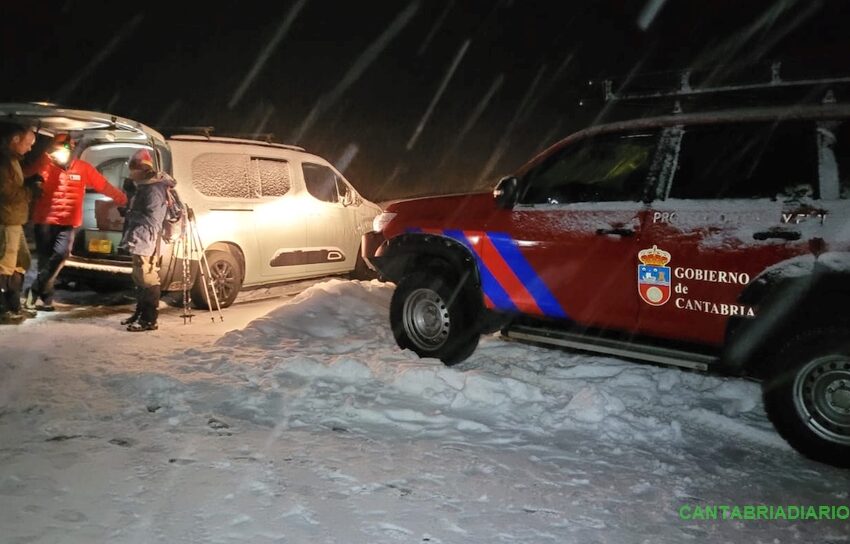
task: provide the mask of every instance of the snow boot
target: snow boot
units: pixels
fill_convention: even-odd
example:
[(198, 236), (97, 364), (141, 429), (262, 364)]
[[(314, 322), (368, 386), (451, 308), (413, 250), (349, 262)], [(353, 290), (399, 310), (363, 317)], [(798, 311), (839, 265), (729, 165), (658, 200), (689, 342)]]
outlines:
[(140, 332), (154, 330), (158, 330), (158, 307), (161, 293), (161, 289), (158, 285), (144, 289), (140, 297), (140, 303), (141, 309), (139, 317), (137, 321), (128, 325), (127, 330), (131, 332)]
[(37, 310), (36, 303), (38, 296), (33, 292), (32, 286), (25, 291), (25, 299), (23, 304), (23, 308), (31, 310)]
[(24, 278), (23, 274), (17, 272), (7, 277), (6, 283), (5, 298), (6, 309), (11, 313), (13, 318), (18, 318), (22, 319), (28, 317), (34, 317), (38, 314), (34, 310), (22, 308), (21, 299), (21, 294)]
[(158, 324), (155, 322), (146, 322), (141, 320), (127, 326), (126, 330), (130, 332), (140, 332), (156, 330), (158, 329)]
[(24, 321), (25, 317), (20, 313), (15, 314), (11, 312), (7, 311), (2, 311), (0, 314), (0, 325), (20, 324)]
[(120, 325), (131, 325), (137, 322), (141, 315), (142, 302), (141, 301), (142, 294), (144, 290), (138, 287), (135, 287), (134, 292), (137, 300), (135, 309), (132, 315), (120, 321)]
[(33, 293), (33, 304), (37, 298), (40, 298), (42, 302), (41, 304), (35, 304), (35, 309), (39, 311), (52, 312), (56, 310), (52, 302), (53, 294), (46, 295), (42, 292), (41, 294), (37, 296)]
[(131, 325), (135, 323), (139, 320), (140, 314), (141, 313), (138, 308), (137, 308), (132, 315), (120, 321), (120, 325)]
[(0, 325), (7, 324), (17, 324), (23, 321), (23, 315), (19, 313), (15, 314), (11, 312), (7, 303), (7, 294), (9, 283), (11, 276), (7, 275), (0, 275)]
[(39, 297), (33, 289), (30, 288), (25, 291), (25, 295), (23, 305), (23, 310), (34, 311), (39, 311), (52, 312), (56, 310), (52, 303), (44, 302), (38, 305), (37, 301)]

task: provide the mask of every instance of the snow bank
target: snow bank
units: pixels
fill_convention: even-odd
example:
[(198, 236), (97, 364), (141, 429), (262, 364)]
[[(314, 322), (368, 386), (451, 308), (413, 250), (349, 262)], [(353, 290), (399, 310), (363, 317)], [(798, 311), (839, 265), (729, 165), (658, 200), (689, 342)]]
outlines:
[[(229, 309), (224, 324), (200, 318), (192, 325), (180, 325), (179, 310), (164, 309), (164, 327), (147, 335), (121, 334), (118, 321), (126, 309), (99, 308), (95, 315), (75, 311), (25, 323), (0, 339), (0, 524), (4, 542), (340, 542), (359, 544), (402, 542), (628, 543), (846, 541), (846, 523), (698, 522), (679, 519), (680, 507), (713, 504), (844, 504), (847, 500), (847, 474), (806, 460), (783, 444), (764, 417), (757, 384), (573, 352), (549, 350), (487, 336), (471, 359), (453, 369), (396, 348), (386, 319), (391, 286), (334, 280), (310, 288), (295, 298), (244, 304)], [(240, 328), (222, 336), (225, 327)]]
[(566, 430), (588, 432), (609, 443), (681, 443), (683, 433), (712, 433), (721, 428), (740, 436), (758, 436), (758, 444), (787, 449), (763, 417), (758, 384), (630, 363), (610, 358), (524, 346), (493, 336), (484, 338), (477, 352), (466, 362), (450, 369), (435, 359), (422, 359), (395, 346), (388, 324), (388, 307), (393, 287), (378, 283), (330, 281), (311, 287), (286, 304), (247, 325), (244, 329), (228, 333), (209, 349), (188, 349), (178, 356), (183, 369), (181, 375), (163, 379), (147, 375), (120, 378), (122, 392), (171, 409), (176, 416), (193, 410), (284, 428), (314, 425), (366, 430), (387, 426), (411, 433), (453, 433), (458, 440), (467, 432), (488, 432), (494, 440), (514, 440), (518, 436), (551, 436)]

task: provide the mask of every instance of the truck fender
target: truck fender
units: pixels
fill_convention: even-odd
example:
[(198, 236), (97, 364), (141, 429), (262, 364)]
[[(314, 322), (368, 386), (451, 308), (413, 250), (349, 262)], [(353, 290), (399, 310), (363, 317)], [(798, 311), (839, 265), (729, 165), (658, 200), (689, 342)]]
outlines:
[(757, 276), (738, 297), (739, 303), (757, 308), (755, 318), (732, 318), (727, 325), (726, 339), (720, 361), (722, 367), (733, 373), (761, 377), (771, 370), (771, 353), (790, 336), (807, 329), (850, 322), (850, 252), (830, 252), (819, 256), (807, 255), (793, 258), (774, 265)]
[(414, 268), (423, 267), (449, 266), (451, 270), (460, 271), (468, 270), (472, 272), (470, 280), (476, 288), (480, 288), (480, 278), (478, 268), (471, 251), (460, 242), (446, 236), (424, 233), (405, 233), (390, 239), (381, 246), (376, 255), (382, 262), (382, 275), (396, 283)]

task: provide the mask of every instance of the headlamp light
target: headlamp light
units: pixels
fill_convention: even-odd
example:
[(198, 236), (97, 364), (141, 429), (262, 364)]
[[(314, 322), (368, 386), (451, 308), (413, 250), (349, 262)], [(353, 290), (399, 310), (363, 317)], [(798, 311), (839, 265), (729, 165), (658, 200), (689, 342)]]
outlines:
[(70, 146), (64, 145), (52, 150), (49, 155), (53, 161), (60, 165), (65, 165), (69, 162), (71, 155), (71, 151)]

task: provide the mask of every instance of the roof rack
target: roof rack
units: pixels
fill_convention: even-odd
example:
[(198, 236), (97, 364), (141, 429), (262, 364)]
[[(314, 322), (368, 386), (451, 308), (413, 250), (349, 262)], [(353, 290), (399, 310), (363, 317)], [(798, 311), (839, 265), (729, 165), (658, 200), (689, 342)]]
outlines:
[(250, 132), (241, 133), (234, 132), (220, 133), (216, 132), (215, 126), (177, 126), (173, 127), (164, 127), (159, 129), (168, 136), (176, 134), (186, 134), (202, 136), (209, 138), (214, 136), (219, 137), (226, 137), (246, 139), (259, 140), (269, 143), (273, 143), (274, 133), (269, 132), (261, 133), (248, 133)]
[[(843, 84), (850, 84), (850, 77), (807, 78), (797, 79), (783, 79), (780, 74), (781, 62), (773, 62), (770, 68), (770, 80), (714, 86), (699, 86), (692, 83), (693, 72), (689, 70), (678, 72), (678, 88), (670, 90), (656, 90), (652, 91), (627, 93), (623, 92), (625, 85), (616, 91), (613, 88), (613, 79), (603, 79), (603, 98), (605, 102), (657, 99), (664, 98), (684, 98), (715, 95), (734, 92), (776, 89), (780, 89), (828, 87)], [(835, 102), (835, 97), (831, 89), (827, 89), (823, 98), (823, 102)]]
[(158, 129), (168, 138), (179, 139), (203, 138), (210, 141), (227, 142), (234, 143), (267, 145), (282, 148), (302, 151), (306, 150), (302, 147), (293, 145), (274, 142), (274, 133), (269, 132), (265, 133), (239, 133), (233, 132), (219, 133), (215, 133), (215, 127), (211, 126), (177, 126), (175, 127), (163, 127)]
[(246, 139), (258, 140), (263, 141), (266, 143), (274, 143), (274, 133), (269, 132), (265, 133), (249, 133), (227, 132), (228, 133), (216, 134), (216, 136)]
[(168, 126), (166, 127), (157, 127), (159, 131), (167, 137), (169, 137), (174, 134), (189, 134), (201, 136), (210, 137), (215, 130), (215, 126)]
[(209, 136), (190, 134), (173, 134), (167, 137), (171, 140), (190, 141), (201, 141), (233, 144), (246, 145), (251, 145), (269, 147), (299, 151), (306, 151), (303, 147), (292, 145), (275, 143), (271, 143), (261, 140), (245, 138), (239, 138), (220, 136)]

